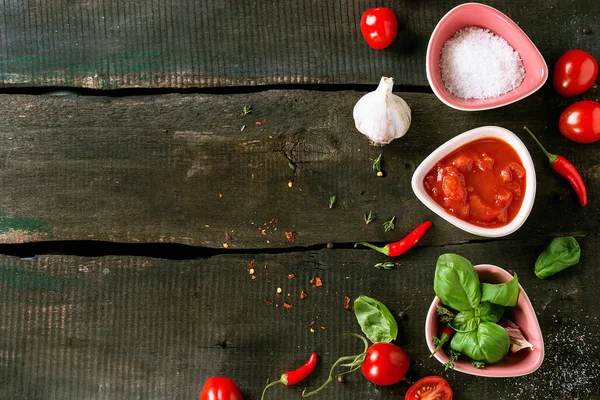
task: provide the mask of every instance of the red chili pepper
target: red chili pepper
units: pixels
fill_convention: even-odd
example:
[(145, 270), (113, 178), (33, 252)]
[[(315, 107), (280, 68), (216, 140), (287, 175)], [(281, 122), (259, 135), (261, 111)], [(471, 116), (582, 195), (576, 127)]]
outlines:
[(451, 339), (454, 334), (454, 330), (448, 325), (445, 324), (442, 329), (440, 335), (439, 342), (432, 354), (429, 356), (431, 357), (441, 349), (445, 343), (446, 343)]
[(283, 384), (287, 386), (291, 386), (296, 384), (300, 382), (310, 375), (314, 370), (316, 366), (318, 357), (314, 351), (305, 364), (295, 370), (286, 372), (282, 374), (279, 380), (267, 384), (263, 391), (262, 395), (261, 400), (264, 400), (264, 396), (267, 389), (278, 384)]
[(397, 242), (391, 243), (382, 247), (378, 247), (366, 242), (359, 242), (355, 245), (362, 245), (380, 252), (391, 257), (396, 257), (402, 255), (413, 247), (424, 235), (433, 224), (429, 221), (425, 221), (417, 227), (403, 239)]
[(544, 153), (548, 158), (551, 166), (555, 171), (568, 180), (578, 197), (580, 203), (583, 208), (587, 205), (587, 191), (585, 185), (581, 176), (575, 167), (575, 166), (562, 156), (556, 155), (548, 152), (531, 131), (527, 127), (523, 127), (532, 137)]

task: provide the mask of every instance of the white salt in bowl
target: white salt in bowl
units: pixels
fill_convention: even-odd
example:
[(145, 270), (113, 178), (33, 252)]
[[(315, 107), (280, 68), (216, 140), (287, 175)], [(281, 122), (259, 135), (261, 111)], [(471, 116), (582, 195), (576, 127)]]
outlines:
[[(458, 6), (448, 12), (438, 23), (431, 36), (428, 46), (426, 58), (426, 68), (428, 81), (433, 91), (442, 102), (455, 109), (466, 111), (476, 111), (496, 108), (516, 102), (530, 95), (543, 86), (548, 77), (548, 67), (540, 52), (529, 38), (509, 17), (492, 7), (477, 3), (467, 3)], [(519, 53), (525, 70), (525, 78), (518, 87), (502, 95), (485, 99), (464, 99), (456, 96), (449, 91), (444, 84), (440, 69), (440, 58), (443, 45), (459, 30), (471, 26), (487, 29), (506, 40), (511, 47)]]

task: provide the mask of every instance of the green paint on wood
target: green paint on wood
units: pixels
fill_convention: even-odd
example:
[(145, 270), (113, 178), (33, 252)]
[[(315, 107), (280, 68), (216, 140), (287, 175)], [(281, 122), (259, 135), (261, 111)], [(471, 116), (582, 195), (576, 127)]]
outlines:
[(27, 262), (21, 261), (6, 262), (0, 263), (0, 285), (15, 289), (32, 290), (63, 291), (65, 287), (82, 286), (86, 286), (86, 283), (69, 279), (58, 278), (44, 273), (39, 273), (32, 271), (26, 267)]
[(47, 232), (40, 221), (36, 219), (32, 218), (24, 217), (10, 217), (7, 213), (0, 211), (0, 234), (5, 233), (12, 231), (40, 232)]

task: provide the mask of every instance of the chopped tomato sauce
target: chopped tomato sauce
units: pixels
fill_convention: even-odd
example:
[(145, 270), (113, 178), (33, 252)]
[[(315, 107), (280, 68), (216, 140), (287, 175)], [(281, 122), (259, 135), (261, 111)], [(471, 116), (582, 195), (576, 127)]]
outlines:
[(450, 214), (478, 226), (494, 228), (506, 225), (517, 215), (522, 203), (525, 192), (525, 182), (526, 172), (521, 160), (517, 153), (508, 143), (496, 138), (485, 138), (468, 143), (442, 159), (436, 165), (426, 176), (423, 183), (426, 190), (433, 199)]

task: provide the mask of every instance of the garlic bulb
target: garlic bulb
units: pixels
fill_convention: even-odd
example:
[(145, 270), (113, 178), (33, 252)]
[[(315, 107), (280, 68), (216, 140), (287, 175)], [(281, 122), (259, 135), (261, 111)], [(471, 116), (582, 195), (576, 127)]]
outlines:
[(392, 93), (393, 83), (393, 78), (382, 77), (379, 85), (376, 90), (365, 95), (356, 103), (353, 112), (356, 127), (360, 132), (368, 137), (376, 145), (384, 145), (389, 143), (394, 139), (401, 137), (406, 133), (410, 126), (411, 120), (411, 110), (405, 101)]

